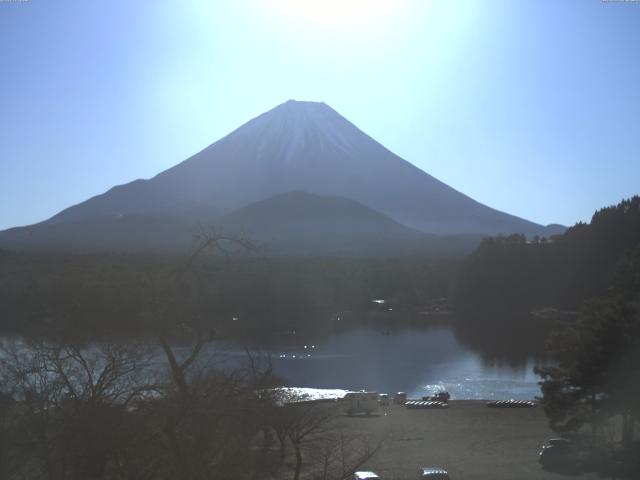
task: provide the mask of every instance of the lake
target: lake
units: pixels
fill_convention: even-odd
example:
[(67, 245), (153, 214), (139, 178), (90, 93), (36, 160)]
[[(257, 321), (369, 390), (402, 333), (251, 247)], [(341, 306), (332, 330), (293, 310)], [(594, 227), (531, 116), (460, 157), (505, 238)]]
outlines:
[[(534, 360), (518, 366), (489, 364), (482, 356), (460, 342), (451, 327), (444, 325), (427, 328), (409, 327), (386, 330), (369, 326), (364, 326), (320, 338), (316, 341), (308, 339), (289, 342), (287, 347), (272, 347), (269, 352), (275, 373), (287, 378), (291, 385), (300, 387), (335, 388), (354, 390), (362, 389), (391, 393), (404, 390), (411, 397), (419, 397), (441, 387), (449, 391), (453, 399), (532, 399), (540, 394), (537, 377), (533, 372)], [(247, 355), (236, 345), (217, 342), (214, 349), (237, 359)]]

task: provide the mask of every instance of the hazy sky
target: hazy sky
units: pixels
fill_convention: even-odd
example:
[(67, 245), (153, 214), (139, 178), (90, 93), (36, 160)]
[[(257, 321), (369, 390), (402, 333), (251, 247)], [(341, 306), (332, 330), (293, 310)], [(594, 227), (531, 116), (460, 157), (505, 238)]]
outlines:
[(564, 1), (294, 0), (206, 0), (0, 1), (0, 228), (36, 222), (119, 183), (150, 177), (205, 147), (251, 118), (289, 99), (324, 101), (391, 150), (455, 188), (488, 205), (541, 223), (586, 221), (597, 208), (640, 192), (640, 3), (591, 0)]

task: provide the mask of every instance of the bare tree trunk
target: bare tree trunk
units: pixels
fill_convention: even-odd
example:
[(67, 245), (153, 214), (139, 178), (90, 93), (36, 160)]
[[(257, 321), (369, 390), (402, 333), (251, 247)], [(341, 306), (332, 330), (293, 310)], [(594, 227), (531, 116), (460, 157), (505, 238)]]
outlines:
[(592, 447), (595, 448), (596, 446), (597, 434), (596, 421), (597, 423), (596, 402), (596, 393), (592, 391), (591, 396), (591, 437)]
[(175, 430), (172, 425), (167, 424), (164, 430), (167, 437), (174, 462), (174, 465), (178, 478), (185, 480), (191, 480), (192, 476), (189, 471), (189, 467), (183, 456), (179, 440), (177, 438)]
[(49, 480), (55, 480), (58, 476), (54, 470), (53, 462), (51, 456), (48, 439), (48, 436), (44, 428), (41, 428), (39, 432), (40, 441), (42, 442), (42, 446), (45, 466), (47, 472), (47, 476)]
[(633, 440), (633, 435), (634, 421), (632, 413), (629, 411), (624, 411), (622, 414), (622, 445), (624, 450), (627, 451), (629, 450), (632, 444)]
[(190, 394), (186, 376), (185, 373), (189, 367), (197, 358), (205, 343), (199, 331), (198, 333), (196, 343), (188, 358), (179, 364), (168, 341), (162, 336), (159, 337), (159, 342), (168, 360), (171, 374), (184, 402), (189, 399)]
[(299, 480), (301, 471), (302, 463), (302, 457), (301, 450), (299, 444), (295, 443), (294, 444), (295, 453), (296, 461), (294, 475), (294, 479), (292, 480)]
[(277, 437), (279, 441), (279, 455), (281, 463), (284, 461), (286, 454), (286, 436), (280, 433), (277, 433)]
[(273, 443), (273, 439), (272, 432), (268, 429), (270, 428), (262, 428), (263, 438), (263, 443), (262, 448), (263, 454), (265, 454), (270, 450), (271, 446)]

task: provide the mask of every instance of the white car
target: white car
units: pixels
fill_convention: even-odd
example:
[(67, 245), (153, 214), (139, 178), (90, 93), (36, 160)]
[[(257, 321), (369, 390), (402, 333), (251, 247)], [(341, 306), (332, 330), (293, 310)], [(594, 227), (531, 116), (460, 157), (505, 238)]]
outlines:
[(448, 472), (444, 469), (440, 467), (424, 467), (419, 469), (419, 479), (438, 480), (450, 480)]
[(354, 480), (376, 480), (381, 478), (375, 473), (371, 471), (356, 471), (354, 475)]
[(389, 406), (390, 402), (389, 397), (389, 395), (385, 393), (381, 393), (380, 395), (379, 393), (379, 405), (382, 406)]

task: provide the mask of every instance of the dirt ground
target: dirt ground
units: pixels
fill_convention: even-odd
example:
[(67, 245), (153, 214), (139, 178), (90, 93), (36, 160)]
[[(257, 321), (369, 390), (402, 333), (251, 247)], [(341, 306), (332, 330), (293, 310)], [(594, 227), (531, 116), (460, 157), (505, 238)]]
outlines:
[(373, 435), (385, 435), (389, 438), (380, 452), (362, 469), (373, 470), (384, 480), (418, 480), (418, 468), (422, 466), (440, 466), (448, 470), (452, 480), (496, 480), (593, 479), (599, 478), (593, 473), (569, 476), (543, 470), (538, 462), (538, 453), (542, 444), (549, 438), (555, 436), (549, 429), (543, 410), (539, 407), (527, 409), (489, 409), (484, 401), (451, 401), (449, 410), (408, 410), (401, 406), (382, 407), (380, 416), (343, 418), (350, 431)]

